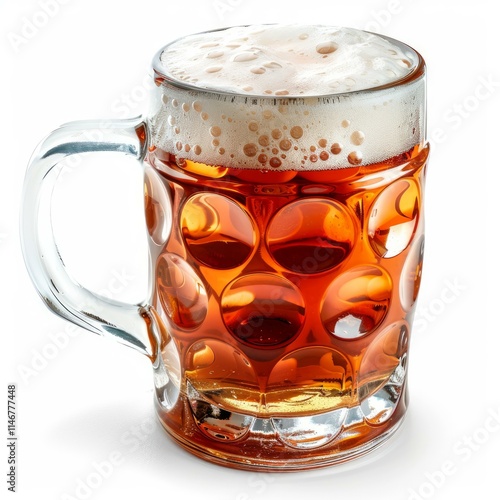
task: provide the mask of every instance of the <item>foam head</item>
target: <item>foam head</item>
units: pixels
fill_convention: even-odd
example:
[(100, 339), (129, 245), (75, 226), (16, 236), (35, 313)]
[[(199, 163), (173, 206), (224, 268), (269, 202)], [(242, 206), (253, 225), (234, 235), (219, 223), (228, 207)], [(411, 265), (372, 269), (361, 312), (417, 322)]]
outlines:
[(239, 27), (187, 36), (166, 46), (155, 59), (155, 70), (160, 81), (159, 104), (152, 121), (154, 145), (179, 156), (208, 164), (257, 169), (331, 169), (378, 162), (405, 151), (422, 142), (425, 134), (425, 88), (423, 60), (408, 46), (387, 38), (355, 29), (319, 26), (285, 25)]

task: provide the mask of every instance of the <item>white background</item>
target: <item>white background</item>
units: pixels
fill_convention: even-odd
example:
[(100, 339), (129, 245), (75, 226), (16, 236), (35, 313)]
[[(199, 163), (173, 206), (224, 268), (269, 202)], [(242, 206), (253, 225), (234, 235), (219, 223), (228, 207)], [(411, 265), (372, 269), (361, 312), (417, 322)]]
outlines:
[[(0, 283), (2, 378), (0, 393), (7, 400), (7, 383), (17, 383), (17, 499), (135, 498), (247, 500), (317, 498), (374, 498), (383, 500), (481, 498), (498, 498), (498, 457), (500, 449), (499, 324), (494, 315), (498, 312), (499, 251), (494, 249), (499, 223), (496, 213), (500, 164), (495, 150), (499, 142), (500, 81), (498, 13), (494, 2), (485, 0), (385, 0), (284, 2), (264, 0), (144, 0), (135, 3), (116, 0), (52, 0), (50, 14), (44, 14), (43, 0), (0, 0), (0, 122), (2, 157), (0, 168)], [(71, 326), (46, 310), (30, 282), (22, 260), (18, 232), (18, 215), (24, 171), (31, 153), (42, 137), (64, 122), (82, 119), (134, 116), (148, 111), (147, 79), (151, 58), (162, 45), (184, 34), (229, 25), (263, 22), (298, 22), (353, 26), (381, 32), (405, 41), (422, 53), (428, 64), (428, 131), (432, 146), (426, 195), (427, 237), (424, 276), (411, 351), (410, 378), (411, 407), (403, 429), (378, 456), (346, 466), (293, 474), (259, 474), (225, 469), (194, 458), (176, 446), (155, 423), (152, 401), (152, 372), (147, 360), (131, 350)], [(56, 226), (67, 265), (84, 285), (120, 300), (140, 301), (145, 293), (146, 258), (142, 222), (140, 170), (135, 163), (98, 157), (83, 161), (62, 178), (63, 189), (56, 190)], [(0, 447), (0, 490), (7, 492), (7, 451), (5, 444)], [(0, 412), (0, 437), (7, 435), (7, 413)]]

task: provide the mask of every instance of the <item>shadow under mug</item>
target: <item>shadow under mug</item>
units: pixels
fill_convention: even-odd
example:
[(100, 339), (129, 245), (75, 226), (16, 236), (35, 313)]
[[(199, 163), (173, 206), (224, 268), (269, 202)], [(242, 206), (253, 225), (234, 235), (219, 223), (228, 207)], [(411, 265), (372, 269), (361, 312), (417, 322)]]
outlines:
[[(159, 63), (160, 51), (154, 61), (153, 109), (148, 116), (125, 120), (72, 122), (51, 133), (37, 148), (27, 172), (22, 213), (22, 244), (28, 271), (45, 304), (58, 315), (95, 333), (110, 336), (146, 355), (153, 365), (156, 409), (163, 426), (176, 441), (196, 455), (217, 463), (238, 468), (271, 471), (308, 469), (343, 462), (376, 448), (398, 429), (407, 408), (406, 382), (411, 324), (421, 279), (424, 237), (423, 214), (423, 179), (428, 153), (425, 137), (425, 66), (421, 57), (408, 47), (395, 41), (412, 56), (413, 66), (408, 76), (388, 85), (360, 92), (304, 99), (282, 96), (256, 97), (198, 89), (168, 77)], [(98, 296), (75, 282), (66, 270), (53, 237), (50, 214), (52, 190), (64, 159), (70, 155), (104, 151), (136, 157), (144, 173), (145, 216), (150, 252), (150, 295), (142, 304), (126, 304)], [(394, 120), (394, 110), (411, 107), (410, 146), (401, 151), (391, 149), (391, 130), (402, 126)], [(365, 165), (362, 161), (362, 136), (383, 142), (389, 159)], [(269, 166), (256, 169), (241, 168), (223, 134), (235, 130), (242, 139), (238, 146), (246, 157)], [(326, 113), (336, 125), (323, 128), (324, 136), (312, 145), (305, 140), (307, 121)], [(322, 169), (312, 170), (287, 161), (288, 152), (299, 152), (309, 163), (322, 164)], [(372, 123), (376, 112), (378, 126), (360, 135), (359, 108)], [(329, 160), (344, 154), (346, 168), (327, 169)], [(252, 120), (241, 123), (242, 108)]]

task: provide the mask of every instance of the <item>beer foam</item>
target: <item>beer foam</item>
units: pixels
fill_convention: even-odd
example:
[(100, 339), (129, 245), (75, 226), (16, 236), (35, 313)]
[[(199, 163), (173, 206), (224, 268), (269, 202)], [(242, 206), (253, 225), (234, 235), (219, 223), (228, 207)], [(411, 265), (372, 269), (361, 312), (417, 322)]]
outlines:
[[(425, 83), (423, 78), (408, 78), (422, 63), (417, 53), (407, 46), (375, 34), (348, 28), (292, 25), (268, 25), (239, 27), (187, 36), (170, 44), (161, 51), (155, 63), (155, 69), (163, 83), (159, 88), (159, 103), (152, 122), (154, 144), (177, 156), (209, 164), (258, 169), (331, 169), (378, 162), (407, 150), (423, 141), (425, 114)], [(391, 85), (405, 78), (407, 83)]]

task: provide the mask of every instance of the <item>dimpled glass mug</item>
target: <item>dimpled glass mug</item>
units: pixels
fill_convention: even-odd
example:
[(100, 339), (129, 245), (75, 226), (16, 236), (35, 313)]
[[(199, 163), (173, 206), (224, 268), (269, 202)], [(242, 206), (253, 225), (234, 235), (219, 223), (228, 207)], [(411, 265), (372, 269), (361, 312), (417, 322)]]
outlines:
[[(71, 122), (52, 133), (36, 150), (26, 176), (23, 213), (23, 248), (29, 272), (43, 300), (55, 313), (95, 333), (112, 336), (152, 359), (156, 410), (165, 429), (181, 445), (198, 456), (223, 465), (254, 470), (301, 470), (343, 462), (377, 448), (400, 426), (407, 407), (406, 386), (410, 330), (421, 279), (423, 251), (423, 181), (428, 153), (425, 137), (425, 63), (417, 52), (396, 40), (352, 29), (320, 26), (272, 25), (237, 27), (188, 36), (165, 46), (153, 60), (155, 88), (150, 115), (99, 126), (100, 122)], [(76, 283), (66, 271), (52, 236), (50, 213), (51, 194), (62, 160), (70, 154), (109, 151), (134, 156), (144, 170), (144, 201), (150, 253), (150, 294), (144, 302), (134, 306), (102, 298)]]

